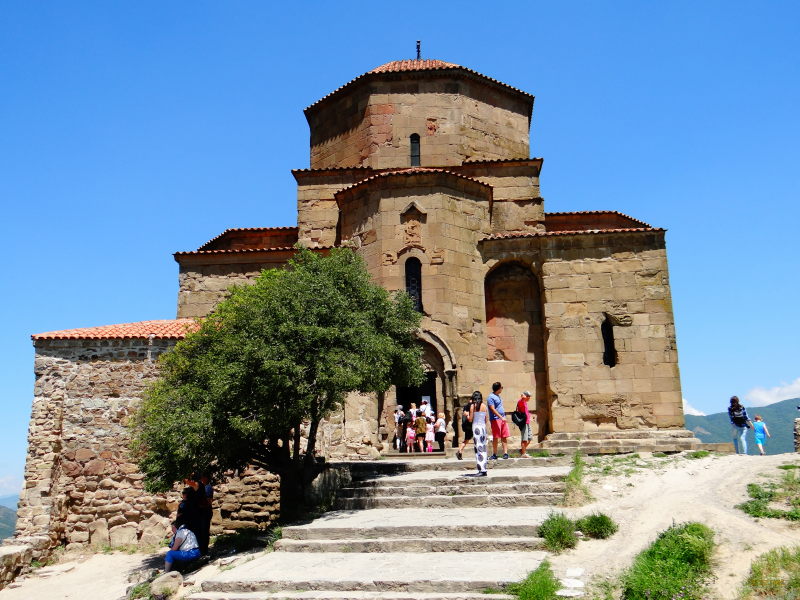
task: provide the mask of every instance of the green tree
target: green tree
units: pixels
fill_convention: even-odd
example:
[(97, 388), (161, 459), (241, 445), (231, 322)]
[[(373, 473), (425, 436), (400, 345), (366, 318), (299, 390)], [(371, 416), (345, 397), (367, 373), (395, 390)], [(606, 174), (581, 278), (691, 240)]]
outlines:
[[(413, 385), (421, 382), (423, 375), (415, 332), (421, 319), (406, 293), (391, 294), (373, 283), (361, 259), (348, 249), (335, 249), (324, 256), (301, 247), (287, 269), (264, 270), (251, 285), (232, 287), (230, 295), (202, 323), (198, 332), (189, 335), (160, 359), (160, 378), (150, 387), (132, 420), (132, 451), (145, 477), (145, 487), (151, 491), (165, 491), (196, 469), (218, 475), (254, 463), (281, 475), (283, 504), (294, 503), (315, 474), (315, 447), (320, 420), (342, 407), (345, 396), (352, 391), (383, 393), (392, 385)], [(307, 443), (305, 455), (301, 451), (301, 423), (307, 426)]]

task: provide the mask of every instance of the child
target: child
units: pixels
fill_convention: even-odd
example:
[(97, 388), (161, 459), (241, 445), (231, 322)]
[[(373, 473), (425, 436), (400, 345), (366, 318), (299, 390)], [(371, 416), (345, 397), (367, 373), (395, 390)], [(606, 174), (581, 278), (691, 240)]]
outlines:
[(407, 427), (406, 434), (406, 453), (412, 453), (416, 438), (416, 431), (413, 423), (409, 423)]
[(771, 437), (767, 427), (762, 418), (761, 415), (756, 415), (753, 424), (755, 438), (755, 442), (759, 449), (761, 456), (766, 454), (763, 448), (763, 445), (765, 441), (765, 437)]
[(426, 431), (425, 440), (427, 448), (426, 449), (428, 453), (433, 452), (433, 443), (435, 439), (434, 424), (434, 419), (430, 416), (426, 418)]

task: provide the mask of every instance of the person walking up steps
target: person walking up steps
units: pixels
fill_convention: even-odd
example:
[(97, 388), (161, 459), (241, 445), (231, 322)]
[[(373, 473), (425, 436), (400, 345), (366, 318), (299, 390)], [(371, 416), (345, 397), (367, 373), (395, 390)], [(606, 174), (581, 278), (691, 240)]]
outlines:
[(492, 384), (492, 392), (487, 399), (487, 403), (490, 415), (490, 421), (493, 437), (493, 455), (488, 459), (496, 461), (497, 457), (498, 438), (502, 441), (503, 455), (503, 459), (508, 459), (508, 440), (510, 433), (506, 420), (502, 400), (499, 395), (503, 389), (501, 382), (496, 382)]
[(765, 437), (771, 437), (767, 427), (763, 420), (761, 415), (756, 415), (753, 424), (755, 442), (759, 449), (760, 455), (766, 455), (763, 446), (765, 442)]
[(729, 417), (732, 429), (733, 443), (737, 454), (747, 454), (747, 444), (746, 435), (747, 431), (752, 425), (747, 414), (745, 407), (741, 405), (737, 396), (732, 396), (728, 410)]
[(478, 390), (472, 393), (472, 402), (470, 406), (469, 420), (472, 425), (473, 438), (477, 470), (477, 474), (471, 474), (467, 475), (481, 477), (487, 476), (487, 457), (486, 442), (487, 438), (486, 423), (486, 405), (483, 401), (482, 395)]

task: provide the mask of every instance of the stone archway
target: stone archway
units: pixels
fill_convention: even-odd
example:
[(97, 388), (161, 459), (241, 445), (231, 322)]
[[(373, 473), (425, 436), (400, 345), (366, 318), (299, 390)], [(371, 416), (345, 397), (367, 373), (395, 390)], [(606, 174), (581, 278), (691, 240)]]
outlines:
[(487, 341), (487, 371), (492, 379), (502, 381), (506, 392), (514, 395), (508, 399), (514, 402), (522, 391), (527, 390), (534, 396), (538, 426), (537, 434), (540, 442), (549, 431), (550, 409), (546, 382), (545, 343), (540, 285), (530, 267), (518, 262), (505, 262), (490, 271), (485, 280), (486, 331)]

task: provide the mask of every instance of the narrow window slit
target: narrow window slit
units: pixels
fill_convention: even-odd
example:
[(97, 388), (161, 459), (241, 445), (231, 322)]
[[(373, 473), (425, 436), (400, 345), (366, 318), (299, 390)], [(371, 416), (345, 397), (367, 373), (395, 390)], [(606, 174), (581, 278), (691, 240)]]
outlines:
[(410, 164), (412, 167), (416, 166), (420, 166), (420, 136), (415, 133), (410, 135)]
[(406, 259), (405, 266), (406, 290), (414, 305), (415, 310), (419, 312), (423, 312), (422, 303), (421, 264), (420, 260), (414, 257)]
[(601, 325), (601, 333), (604, 347), (603, 358), (603, 364), (612, 368), (617, 364), (618, 360), (617, 351), (615, 345), (613, 323), (607, 314), (604, 319)]

